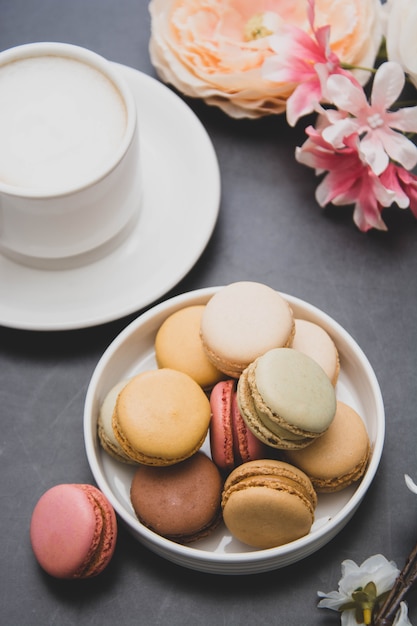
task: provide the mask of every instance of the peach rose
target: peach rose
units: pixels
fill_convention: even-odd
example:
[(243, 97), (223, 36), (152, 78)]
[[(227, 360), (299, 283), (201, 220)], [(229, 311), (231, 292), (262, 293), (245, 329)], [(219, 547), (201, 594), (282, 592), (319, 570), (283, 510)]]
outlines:
[[(151, 0), (149, 7), (151, 19), (150, 57), (159, 77), (165, 82), (171, 84), (185, 95), (204, 99), (209, 104), (218, 106), (230, 116), (255, 118), (263, 115), (284, 112), (287, 99), (295, 88), (294, 84), (272, 82), (262, 77), (261, 68), (266, 58), (274, 53), (268, 43), (268, 36), (278, 31), (281, 24), (292, 24), (309, 31), (307, 15), (307, 1), (271, 0)], [(381, 7), (379, 0), (315, 0), (316, 26), (331, 24), (331, 47), (343, 62), (372, 68), (381, 40), (380, 11)]]
[(417, 22), (417, 4), (415, 0), (388, 0), (383, 9), (386, 17), (385, 26), (385, 33), (388, 59), (400, 63), (403, 69), (409, 76), (413, 83), (417, 88), (417, 40), (416, 36)]

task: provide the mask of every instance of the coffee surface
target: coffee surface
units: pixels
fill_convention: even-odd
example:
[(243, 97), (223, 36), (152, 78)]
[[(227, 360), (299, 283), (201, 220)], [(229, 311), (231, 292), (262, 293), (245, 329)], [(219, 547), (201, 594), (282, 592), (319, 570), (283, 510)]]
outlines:
[(127, 126), (127, 115), (123, 98), (114, 83), (97, 69), (85, 63), (69, 58), (50, 55), (17, 60), (0, 67), (0, 182), (26, 189), (34, 189), (47, 193), (63, 192), (86, 184), (101, 174), (112, 161), (122, 141)]

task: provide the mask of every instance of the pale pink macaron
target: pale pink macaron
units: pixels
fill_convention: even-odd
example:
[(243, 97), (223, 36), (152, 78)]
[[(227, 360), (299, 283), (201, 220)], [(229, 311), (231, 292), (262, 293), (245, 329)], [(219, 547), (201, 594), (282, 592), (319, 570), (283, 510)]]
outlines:
[(248, 365), (264, 353), (274, 348), (291, 346), (295, 328), (292, 309), (279, 292), (266, 285), (251, 281), (239, 281), (220, 288), (208, 301), (202, 315), (200, 331), (203, 347), (208, 358), (218, 370), (233, 378), (238, 378)]
[(241, 415), (237, 404), (236, 391), (236, 381), (231, 379), (217, 383), (210, 394), (211, 417), (210, 430), (210, 441), (212, 458), (218, 468), (224, 471), (229, 471), (241, 464), (248, 461), (260, 459), (267, 457), (267, 448), (247, 427)]
[(92, 485), (80, 484), (61, 484), (53, 487), (44, 493), (36, 504), (32, 515), (30, 527), (30, 537), (33, 551), (40, 566), (50, 575), (62, 579), (80, 579), (96, 576), (107, 566), (113, 556), (117, 537), (117, 523), (114, 510), (102, 492)]
[(301, 319), (295, 319), (295, 334), (293, 339), (292, 348), (309, 356), (319, 364), (328, 376), (334, 386), (336, 385), (340, 370), (340, 360), (338, 350), (333, 340), (325, 329), (317, 324), (307, 320)]

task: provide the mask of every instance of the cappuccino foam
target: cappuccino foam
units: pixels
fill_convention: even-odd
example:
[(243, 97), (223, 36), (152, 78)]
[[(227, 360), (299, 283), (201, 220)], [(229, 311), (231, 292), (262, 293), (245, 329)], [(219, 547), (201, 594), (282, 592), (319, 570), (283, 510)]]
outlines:
[(74, 59), (51, 55), (16, 60), (0, 67), (0, 181), (17, 187), (37, 190), (48, 194), (64, 192), (84, 185), (101, 175), (112, 162), (125, 134), (127, 117), (124, 101), (115, 84), (105, 75), (90, 65)]

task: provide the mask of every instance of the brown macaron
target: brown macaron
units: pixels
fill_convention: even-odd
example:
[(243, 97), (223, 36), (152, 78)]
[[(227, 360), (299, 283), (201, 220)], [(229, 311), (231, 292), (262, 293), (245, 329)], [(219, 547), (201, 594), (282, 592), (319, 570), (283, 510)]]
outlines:
[(309, 533), (314, 519), (314, 514), (317, 502), (317, 496), (310, 480), (301, 470), (285, 462), (268, 459), (246, 462), (232, 471), (226, 480), (223, 491), (222, 499), (223, 519), (232, 535), (244, 543), (259, 549), (271, 548), (291, 542)]
[(370, 457), (370, 444), (368, 434), (364, 423), (359, 415), (353, 408), (338, 400), (334, 420), (326, 432), (309, 446), (301, 450), (288, 450), (285, 455), (286, 459), (304, 471), (310, 478), (317, 492), (334, 492), (339, 491), (359, 480), (365, 472)]
[(211, 459), (201, 452), (199, 452), (190, 458), (178, 464), (167, 467), (154, 467), (140, 466), (133, 477), (130, 494), (133, 508), (140, 522), (145, 526), (162, 536), (179, 543), (190, 543), (206, 536), (221, 522), (221, 505), (222, 480), (219, 471)]

